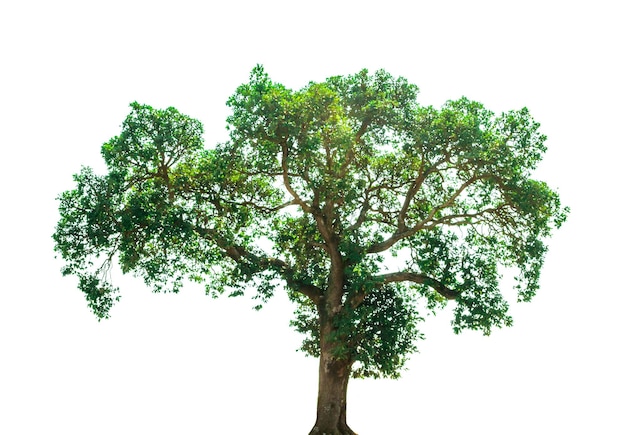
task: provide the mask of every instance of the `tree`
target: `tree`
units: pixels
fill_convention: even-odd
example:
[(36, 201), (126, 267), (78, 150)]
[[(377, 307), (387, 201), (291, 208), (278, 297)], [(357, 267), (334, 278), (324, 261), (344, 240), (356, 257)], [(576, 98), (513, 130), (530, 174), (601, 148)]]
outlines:
[(297, 305), (293, 327), (306, 335), (301, 350), (320, 359), (317, 419), (311, 434), (355, 434), (346, 423), (346, 394), (349, 377), (396, 377), (421, 335), (417, 327), (425, 312), (440, 310), (449, 300), (455, 300), (453, 330), (474, 329), (489, 335), (492, 328), (512, 325), (499, 285), (503, 268), (517, 270), (518, 300), (527, 302), (536, 294), (548, 236), (566, 219), (567, 208), (561, 206), (558, 195), (545, 184), (530, 177), (545, 151), (545, 137), (526, 109), (495, 115), (478, 103), (464, 98), (448, 102), (438, 109), (417, 104), (417, 87), (384, 71), (333, 77), (294, 91), (272, 81), (259, 65), (227, 102), (233, 113), (228, 119), (230, 140), (207, 149), (203, 146), (201, 123), (171, 108), (160, 110), (133, 102), (120, 134), (101, 146), (108, 173), (99, 176), (87, 167), (74, 177), (77, 187), (60, 195), (60, 219), (54, 234), (55, 248), (66, 262), (62, 273), (75, 275), (92, 311), (103, 319), (119, 296), (109, 279), (109, 269), (116, 260), (124, 273), (133, 272), (156, 290), (178, 291), (185, 279), (206, 283), (207, 293), (240, 295), (253, 287), (260, 306), (281, 287)]

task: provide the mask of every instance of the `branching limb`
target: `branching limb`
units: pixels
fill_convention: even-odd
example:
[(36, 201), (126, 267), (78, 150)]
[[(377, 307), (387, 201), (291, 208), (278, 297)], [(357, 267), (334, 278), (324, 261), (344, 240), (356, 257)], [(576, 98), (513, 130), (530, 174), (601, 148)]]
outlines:
[(288, 165), (288, 150), (287, 143), (283, 142), (281, 145), (281, 149), (282, 153), (281, 162), (283, 183), (286, 189), (293, 198), (296, 204), (298, 204), (305, 212), (310, 213), (312, 212), (311, 206), (304, 201), (300, 197), (291, 185), (289, 176)]
[(442, 164), (449, 161), (451, 155), (446, 154), (443, 158), (425, 170), (423, 160), (420, 166), (418, 175), (407, 192), (401, 209), (398, 216), (398, 232), (403, 232), (407, 229), (406, 224), (406, 218), (408, 210), (415, 197), (430, 174), (439, 172), (438, 167)]
[(422, 229), (427, 229), (434, 228), (435, 226), (444, 224), (450, 226), (454, 226), (467, 225), (469, 219), (473, 224), (482, 223), (487, 223), (478, 218), (480, 218), (489, 214), (495, 214), (507, 208), (509, 204), (502, 204), (496, 207), (487, 208), (478, 212), (470, 213), (453, 214), (444, 216), (436, 220), (432, 220), (430, 224), (424, 225)]
[[(454, 205), (457, 198), (470, 186), (481, 179), (487, 178), (487, 176), (473, 176), (463, 183), (448, 199), (438, 206), (433, 208), (426, 217), (411, 228), (400, 228), (400, 223), (396, 232), (387, 239), (382, 242), (373, 245), (368, 249), (368, 253), (375, 253), (382, 252), (390, 248), (396, 243), (401, 240), (414, 235), (419, 231), (425, 228), (430, 228), (438, 224), (445, 223), (445, 217), (434, 221), (433, 218), (440, 212)], [(470, 217), (469, 213), (466, 217)], [(459, 218), (459, 215), (454, 216)]]
[(219, 237), (214, 231), (207, 229), (196, 229), (200, 234), (217, 244), (229, 258), (238, 263), (246, 263), (255, 265), (261, 270), (271, 270), (279, 274), (290, 287), (311, 299), (313, 303), (318, 304), (324, 290), (314, 285), (294, 278), (295, 271), (287, 262), (273, 257), (262, 257), (250, 252), (243, 247), (229, 244)]
[(230, 204), (237, 206), (243, 206), (252, 208), (260, 212), (269, 214), (274, 213), (281, 210), (293, 205), (297, 205), (298, 204), (296, 200), (292, 200), (281, 204), (274, 207), (269, 207), (258, 204), (252, 201), (233, 202)]
[(344, 162), (343, 162), (338, 175), (340, 179), (345, 177), (351, 164), (356, 156), (355, 151), (355, 145), (361, 143), (362, 138), (364, 134), (365, 134), (371, 123), (370, 119), (363, 120), (359, 129), (355, 135), (354, 143), (350, 147), (347, 151)]
[(412, 282), (418, 284), (424, 284), (432, 288), (448, 300), (454, 300), (459, 296), (459, 292), (449, 288), (439, 281), (438, 280), (423, 274), (414, 273), (414, 272), (403, 271), (401, 272), (395, 272), (378, 276), (375, 278), (380, 279), (382, 285), (383, 284), (398, 282)]
[(347, 228), (348, 232), (353, 231), (359, 228), (365, 221), (367, 217), (367, 214), (370, 209), (369, 196), (369, 192), (366, 192), (366, 195), (362, 205), (361, 210), (357, 219), (354, 223)]

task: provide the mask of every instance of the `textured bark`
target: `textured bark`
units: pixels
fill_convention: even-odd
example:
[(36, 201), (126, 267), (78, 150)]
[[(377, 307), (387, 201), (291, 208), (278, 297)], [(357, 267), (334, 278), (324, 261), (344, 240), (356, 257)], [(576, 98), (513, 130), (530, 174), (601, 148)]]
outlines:
[(357, 435), (347, 426), (346, 415), (347, 389), (351, 365), (346, 361), (339, 361), (328, 355), (322, 354), (320, 358), (319, 377), (319, 387), (317, 409), (317, 419), (315, 425), (309, 435)]
[(329, 340), (333, 331), (332, 318), (337, 307), (322, 302), (318, 307), (320, 318), (320, 349), (319, 378), (317, 412), (316, 422), (309, 435), (357, 435), (348, 427), (346, 419), (347, 389), (352, 365), (351, 361), (337, 358), (333, 351), (336, 344)]

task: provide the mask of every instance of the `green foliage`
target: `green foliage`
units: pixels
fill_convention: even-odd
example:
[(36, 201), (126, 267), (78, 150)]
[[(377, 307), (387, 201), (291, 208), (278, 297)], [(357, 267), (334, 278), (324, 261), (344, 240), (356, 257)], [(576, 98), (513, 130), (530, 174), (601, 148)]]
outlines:
[(203, 146), (201, 124), (171, 108), (160, 110), (133, 102), (120, 134), (101, 147), (109, 172), (102, 176), (85, 167), (75, 176), (76, 188), (60, 195), (60, 219), (54, 235), (56, 250), (67, 263), (62, 273), (76, 275), (91, 308), (100, 317), (106, 317), (118, 297), (108, 272), (116, 260), (123, 271), (143, 277), (155, 290), (178, 290), (185, 278), (205, 283), (209, 294), (243, 295), (251, 287), (260, 307), (280, 287), (286, 288), (297, 309), (292, 325), (306, 336), (301, 349), (315, 357), (328, 348), (334, 358), (351, 363), (354, 377), (396, 377), (421, 335), (416, 327), (428, 311), (435, 311), (455, 299), (453, 330), (475, 329), (488, 335), (494, 327), (510, 326), (512, 322), (500, 285), (502, 267), (517, 269), (518, 300), (529, 301), (536, 294), (549, 235), (565, 221), (568, 209), (561, 206), (557, 193), (530, 176), (546, 150), (544, 136), (526, 108), (497, 115), (467, 98), (446, 102), (440, 109), (417, 104), (418, 87), (382, 71), (330, 78), (294, 91), (272, 81), (260, 65), (252, 71), (249, 82), (240, 86), (226, 104), (233, 110), (227, 121), (231, 140), (209, 148)]
[[(358, 307), (354, 308), (348, 305), (334, 320), (335, 329), (330, 340), (336, 344), (333, 357), (354, 362), (352, 376), (360, 378), (370, 377), (375, 378), (386, 377), (397, 378), (409, 355), (417, 350), (416, 341), (424, 338), (417, 328), (417, 324), (424, 320), (419, 314), (416, 297), (410, 289), (402, 285), (388, 285), (369, 293)], [(319, 317), (315, 308), (312, 304), (303, 303), (298, 306), (295, 319), (290, 323), (297, 331), (306, 335), (300, 350), (317, 358), (320, 354)]]

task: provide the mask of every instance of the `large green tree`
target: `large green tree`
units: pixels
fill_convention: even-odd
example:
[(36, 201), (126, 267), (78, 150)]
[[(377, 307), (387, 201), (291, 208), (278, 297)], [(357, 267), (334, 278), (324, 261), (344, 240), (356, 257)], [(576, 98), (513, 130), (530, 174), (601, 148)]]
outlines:
[(440, 109), (418, 105), (417, 87), (384, 71), (333, 77), (295, 91), (272, 81), (260, 66), (227, 102), (233, 113), (228, 119), (230, 138), (226, 143), (204, 148), (201, 123), (171, 108), (160, 110), (134, 102), (120, 134), (104, 144), (101, 150), (109, 172), (102, 176), (85, 167), (75, 177), (76, 188), (60, 195), (60, 219), (54, 235), (56, 249), (65, 261), (64, 274), (76, 275), (92, 311), (103, 319), (119, 296), (107, 273), (115, 261), (123, 272), (134, 272), (156, 290), (178, 290), (186, 279), (205, 283), (209, 294), (241, 294), (249, 287), (262, 305), (278, 289), (286, 292), (297, 307), (292, 325), (306, 336), (301, 349), (320, 359), (317, 419), (310, 434), (355, 434), (346, 423), (346, 394), (349, 377), (396, 377), (421, 335), (417, 327), (425, 312), (437, 310), (454, 299), (453, 330), (474, 329), (489, 335), (492, 328), (511, 325), (508, 306), (499, 288), (503, 268), (517, 270), (518, 299), (527, 302), (535, 294), (546, 249), (545, 240), (564, 221), (567, 210), (560, 205), (558, 194), (530, 176), (545, 151), (543, 136), (526, 109), (495, 115), (479, 103), (463, 98), (445, 103)]

